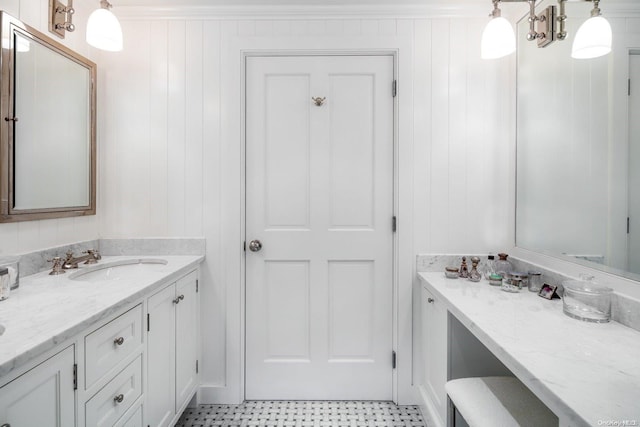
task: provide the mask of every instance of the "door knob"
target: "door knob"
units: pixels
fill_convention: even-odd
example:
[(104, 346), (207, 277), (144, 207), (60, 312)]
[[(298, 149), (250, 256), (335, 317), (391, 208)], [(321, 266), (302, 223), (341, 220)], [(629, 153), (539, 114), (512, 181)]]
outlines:
[(249, 247), (250, 251), (255, 252), (257, 252), (261, 250), (262, 248), (262, 243), (258, 240), (252, 240), (251, 242), (250, 240)]

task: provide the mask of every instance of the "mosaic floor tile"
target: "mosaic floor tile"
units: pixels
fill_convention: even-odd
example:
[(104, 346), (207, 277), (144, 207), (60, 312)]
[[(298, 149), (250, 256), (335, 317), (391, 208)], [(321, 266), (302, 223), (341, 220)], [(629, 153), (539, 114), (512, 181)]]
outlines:
[(426, 427), (417, 406), (397, 406), (391, 402), (339, 401), (249, 401), (239, 405), (201, 405), (196, 408), (187, 408), (175, 427), (208, 427), (212, 426), (221, 427)]

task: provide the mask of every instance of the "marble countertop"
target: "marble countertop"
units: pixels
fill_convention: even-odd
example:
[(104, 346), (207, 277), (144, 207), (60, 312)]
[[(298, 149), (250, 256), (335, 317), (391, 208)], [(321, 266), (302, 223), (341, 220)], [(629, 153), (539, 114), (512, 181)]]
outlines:
[(640, 332), (614, 322), (600, 324), (578, 321), (563, 314), (561, 299), (547, 300), (525, 290), (519, 293), (506, 293), (484, 281), (476, 283), (460, 279), (446, 279), (443, 273), (418, 273), (424, 284), (462, 324), (466, 327), (560, 418), (560, 425), (582, 426), (615, 425), (640, 425)]
[(147, 257), (141, 256), (125, 256), (103, 257), (99, 264), (129, 259), (154, 258), (167, 260), (167, 265), (158, 265), (148, 272), (134, 272), (116, 280), (90, 282), (70, 279), (72, 269), (63, 275), (51, 276), (44, 272), (21, 278), (20, 287), (12, 292), (9, 299), (0, 302), (0, 325), (5, 326), (5, 332), (0, 337), (0, 378), (34, 358), (96, 323), (111, 316), (129, 304), (133, 303), (163, 284), (176, 279), (194, 268), (204, 260), (204, 256), (171, 256)]

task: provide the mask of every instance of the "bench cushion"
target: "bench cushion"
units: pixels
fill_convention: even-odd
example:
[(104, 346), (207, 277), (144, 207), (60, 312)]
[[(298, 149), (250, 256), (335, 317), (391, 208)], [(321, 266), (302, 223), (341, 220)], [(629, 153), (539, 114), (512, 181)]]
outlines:
[(453, 403), (470, 427), (500, 427), (523, 426), (537, 427), (558, 426), (558, 418), (530, 391), (517, 379), (513, 377), (479, 377), (477, 378), (464, 378), (452, 380), (446, 383), (446, 392)]

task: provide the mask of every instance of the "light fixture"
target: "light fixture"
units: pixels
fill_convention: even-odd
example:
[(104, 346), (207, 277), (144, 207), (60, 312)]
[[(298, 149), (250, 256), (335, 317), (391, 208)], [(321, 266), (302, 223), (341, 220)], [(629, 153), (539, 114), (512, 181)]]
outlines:
[(492, 18), (486, 26), (483, 32), (481, 42), (481, 57), (484, 59), (497, 59), (508, 55), (514, 52), (516, 48), (515, 34), (511, 23), (506, 19), (501, 16), (501, 11), (498, 6), (500, 0), (493, 0), (494, 9), (489, 16)]
[(577, 32), (573, 43), (571, 57), (579, 59), (586, 59), (599, 57), (607, 54), (611, 51), (612, 39), (612, 31), (609, 23), (601, 14), (599, 7), (599, 0), (594, 0), (594, 7), (591, 12), (591, 17), (584, 22), (579, 28)]
[[(548, 6), (539, 15), (535, 13), (536, 0), (492, 0), (494, 8), (490, 15), (492, 19), (486, 26), (482, 36), (481, 49), (481, 57), (485, 59), (498, 58), (508, 55), (515, 51), (515, 36), (511, 24), (505, 19), (501, 17), (501, 12), (498, 6), (499, 2), (527, 2), (530, 7), (529, 15), (527, 19), (529, 23), (528, 41), (536, 41), (538, 47), (546, 47), (557, 40), (564, 40), (568, 37), (564, 27), (567, 17), (565, 13), (565, 0), (558, 0), (558, 6)], [(611, 26), (608, 21), (602, 17), (599, 7), (599, 0), (582, 0), (594, 2), (594, 7), (588, 20), (581, 25), (577, 32), (573, 43), (571, 57), (576, 58), (595, 58), (611, 52), (612, 36)]]
[(49, 0), (49, 31), (61, 38), (65, 38), (66, 31), (72, 32), (75, 30), (75, 26), (72, 22), (72, 17), (75, 12), (73, 5), (72, 0), (68, 0), (67, 5), (64, 5), (60, 0)]
[(90, 45), (102, 50), (111, 51), (121, 51), (123, 47), (123, 39), (121, 26), (116, 16), (109, 10), (113, 6), (106, 0), (100, 0), (101, 8), (96, 10), (89, 16), (87, 24), (86, 40)]

